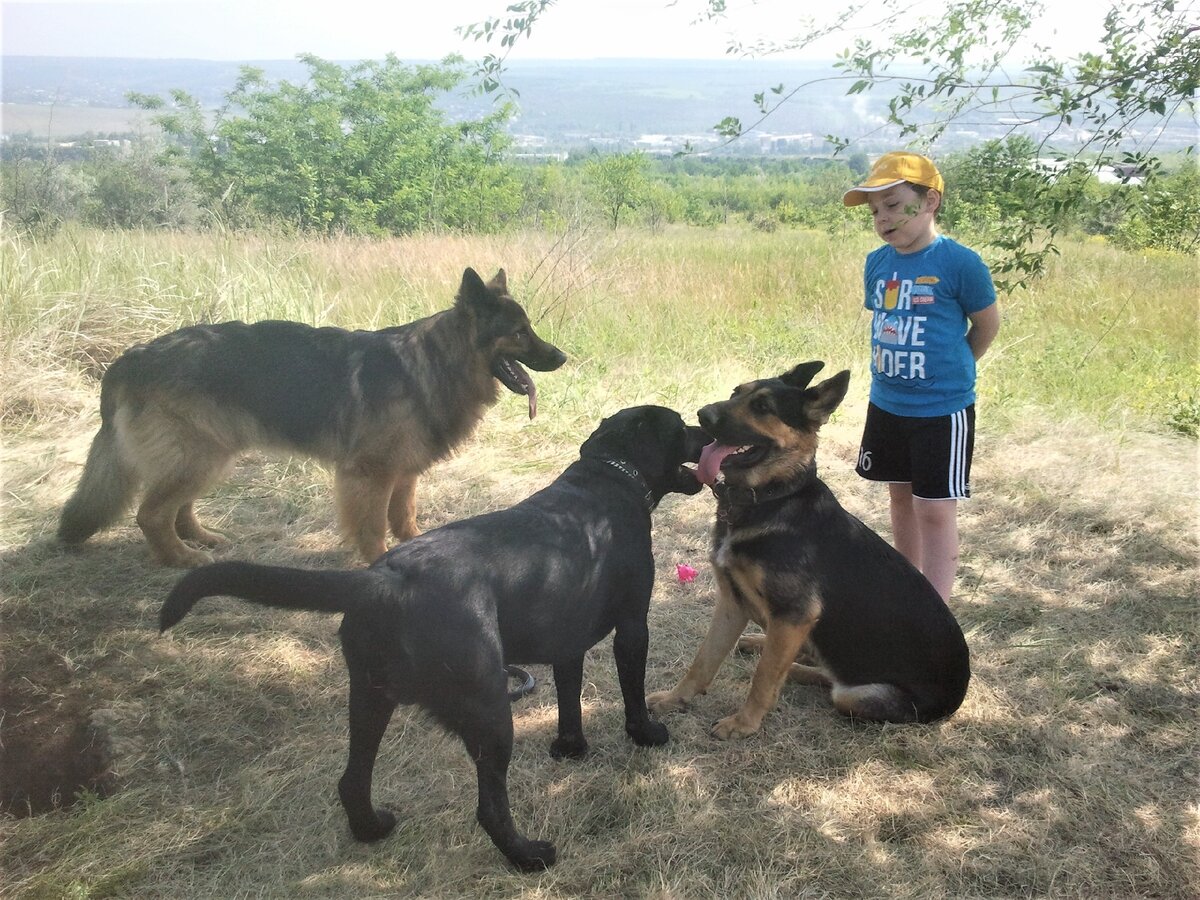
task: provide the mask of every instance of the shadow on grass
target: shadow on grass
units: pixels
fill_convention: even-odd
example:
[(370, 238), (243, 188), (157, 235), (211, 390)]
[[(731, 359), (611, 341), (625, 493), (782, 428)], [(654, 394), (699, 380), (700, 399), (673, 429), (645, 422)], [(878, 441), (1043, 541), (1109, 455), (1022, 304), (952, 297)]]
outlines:
[[(474, 820), (474, 771), (457, 741), (442, 735), (419, 713), (396, 714), (377, 769), (377, 802), (402, 811), (406, 825), (385, 842), (367, 847), (350, 840), (332, 788), (345, 758), (345, 676), (335, 636), (337, 616), (265, 610), (229, 600), (206, 601), (183, 638), (159, 638), (154, 617), (178, 573), (153, 564), (136, 530), (117, 530), (72, 552), (40, 540), (3, 554), (6, 741), (24, 716), (60, 701), (63, 712), (109, 728), (106, 775), (152, 799), (122, 822), (125, 834), (102, 839), (110, 856), (127, 843), (149, 842), (154, 865), (129, 878), (168, 893), (203, 869), (213, 888), (229, 891), (304, 884), (330, 897), (352, 891), (467, 895), (477, 890), (515, 896), (535, 883), (546, 896), (724, 895), (1192, 897), (1196, 894), (1194, 787), (1197, 777), (1196, 550), (1185, 519), (1117, 515), (1109, 505), (1002, 486), (986, 501), (963, 508), (963, 572), (952, 604), (972, 647), (974, 679), (962, 711), (935, 726), (875, 726), (843, 720), (820, 689), (790, 684), (759, 735), (735, 744), (713, 740), (707, 727), (743, 700), (755, 659), (732, 656), (695, 708), (666, 718), (673, 740), (664, 748), (635, 748), (624, 734), (623, 711), (608, 640), (591, 651), (585, 671), (585, 726), (593, 752), (582, 762), (552, 762), (546, 752), (556, 717), (550, 672), (538, 666), (539, 692), (513, 708), (518, 733), (510, 781), (514, 815), (523, 831), (559, 844), (561, 864), (536, 880), (510, 872)], [(674, 582), (673, 562), (702, 557), (709, 515), (692, 501), (666, 506), (655, 523), (659, 577), (652, 609), (648, 690), (671, 685), (689, 662), (705, 630), (713, 596), (707, 572), (688, 588)], [(313, 568), (346, 567), (342, 549), (300, 550), (252, 538), (218, 558), (262, 559)], [(46, 872), (74, 870), (68, 854), (87, 815), (62, 817), (39, 866)], [(505, 503), (472, 485), (475, 502)]]

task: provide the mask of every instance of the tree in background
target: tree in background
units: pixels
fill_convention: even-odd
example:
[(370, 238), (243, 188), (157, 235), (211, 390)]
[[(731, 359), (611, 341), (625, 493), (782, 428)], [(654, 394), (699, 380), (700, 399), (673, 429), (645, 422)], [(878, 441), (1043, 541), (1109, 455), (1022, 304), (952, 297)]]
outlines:
[[(1154, 145), (1162, 123), (1178, 116), (1194, 117), (1200, 76), (1200, 23), (1194, 3), (1171, 0), (1112, 0), (1099, 46), (1070, 60), (1055, 60), (1047, 49), (1037, 45), (1028, 60), (1019, 60), (1020, 44), (1037, 30), (1041, 0), (951, 0), (933, 16), (919, 17), (910, 0), (875, 0), (852, 3), (823, 23), (797, 13), (797, 37), (776, 42), (730, 43), (731, 55), (758, 57), (801, 48), (829, 35), (862, 33), (838, 59), (839, 78), (849, 81), (848, 94), (890, 90), (888, 132), (900, 142), (931, 153), (948, 125), (980, 111), (1005, 112), (1015, 136), (1035, 134), (1035, 158), (1049, 158), (1055, 166), (1035, 165), (1017, 180), (1030, 205), (1014, 214), (993, 238), (1003, 257), (992, 267), (1001, 286), (1019, 286), (1042, 270), (1067, 212), (1085, 198), (1089, 180), (1076, 176), (1117, 163), (1123, 172), (1153, 179), (1161, 164)], [(498, 45), (498, 53), (485, 55), (477, 72), (484, 90), (500, 90), (505, 60), (517, 40), (530, 38), (538, 21), (557, 0), (519, 0), (507, 6), (507, 15), (461, 27), (462, 35)], [(754, 96), (761, 118), (748, 124), (729, 116), (714, 127), (731, 141), (759, 126), (775, 109), (808, 90), (828, 88), (811, 83), (795, 86), (777, 85)], [(701, 18), (737, 20), (726, 0), (693, 0)], [(853, 150), (853, 141), (832, 134), (826, 137), (838, 151)], [(1014, 66), (1023, 66), (1019, 78), (1008, 75)]]
[(596, 203), (604, 212), (612, 228), (617, 228), (622, 209), (636, 210), (647, 197), (649, 186), (646, 173), (647, 159), (641, 151), (623, 154), (596, 155), (588, 160), (585, 167), (588, 190)]
[(502, 156), (509, 142), (502, 128), (509, 112), (506, 107), (481, 120), (447, 125), (434, 100), (462, 83), (466, 73), (453, 61), (437, 66), (404, 67), (394, 56), (345, 68), (311, 55), (302, 56), (309, 73), (306, 83), (269, 85), (261, 70), (246, 66), (213, 121), (186, 92), (173, 91), (171, 109), (160, 98), (134, 94), (129, 98), (141, 107), (158, 111), (156, 121), (173, 141), (172, 152), (187, 162), (210, 207), (224, 220), (235, 224), (264, 220), (325, 233), (399, 234), (422, 229), (494, 230), (508, 221), (520, 207), (519, 182)]
[(16, 154), (5, 160), (0, 172), (0, 204), (5, 224), (25, 233), (41, 235), (52, 233), (67, 221), (77, 218), (87, 192), (86, 182), (77, 170), (61, 165), (52, 152), (36, 154), (24, 145)]

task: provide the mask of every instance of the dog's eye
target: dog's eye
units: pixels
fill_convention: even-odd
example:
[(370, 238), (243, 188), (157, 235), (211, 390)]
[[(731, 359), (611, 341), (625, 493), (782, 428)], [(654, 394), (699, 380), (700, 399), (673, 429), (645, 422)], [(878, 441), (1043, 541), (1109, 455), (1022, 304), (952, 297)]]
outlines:
[(518, 340), (525, 340), (528, 336), (529, 332), (527, 328), (522, 326), (513, 331), (513, 337)]
[(751, 411), (756, 414), (764, 415), (769, 414), (772, 410), (770, 401), (766, 397), (760, 396), (753, 399), (750, 404)]

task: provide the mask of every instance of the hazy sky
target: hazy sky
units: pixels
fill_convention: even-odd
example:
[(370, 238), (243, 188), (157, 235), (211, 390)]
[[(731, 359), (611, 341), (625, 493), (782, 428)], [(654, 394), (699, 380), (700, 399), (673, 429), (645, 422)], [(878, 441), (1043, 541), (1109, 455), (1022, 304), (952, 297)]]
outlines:
[[(495, 44), (462, 40), (454, 27), (503, 15), (510, 0), (129, 0), (6, 2), (0, 3), (3, 54), (26, 55), (184, 58), (219, 60), (289, 59), (308, 51), (331, 61), (379, 58), (392, 51), (403, 60), (438, 59), (453, 51), (474, 59), (497, 49)], [(511, 59), (621, 57), (721, 59), (733, 29), (744, 44), (763, 36), (780, 40), (804, 28), (803, 9), (815, 9), (825, 16), (848, 0), (826, 0), (818, 4), (797, 0), (727, 0), (733, 16), (720, 23), (697, 21), (705, 6), (702, 0), (559, 0), (536, 25), (532, 37), (521, 41)], [(1084, 7), (1053, 0), (1038, 39), (1071, 55), (1096, 38), (1105, 4), (1093, 2)], [(807, 51), (806, 56), (830, 58), (852, 41), (847, 33)], [(941, 4), (916, 0), (909, 5), (931, 15)]]

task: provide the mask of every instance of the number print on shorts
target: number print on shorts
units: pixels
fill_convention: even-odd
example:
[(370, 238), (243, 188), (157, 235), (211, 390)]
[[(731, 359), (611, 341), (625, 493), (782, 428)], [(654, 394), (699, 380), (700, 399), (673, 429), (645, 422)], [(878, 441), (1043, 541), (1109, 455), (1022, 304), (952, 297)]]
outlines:
[(860, 453), (858, 463), (858, 465), (861, 471), (866, 472), (870, 471), (872, 466), (871, 451), (860, 449)]

